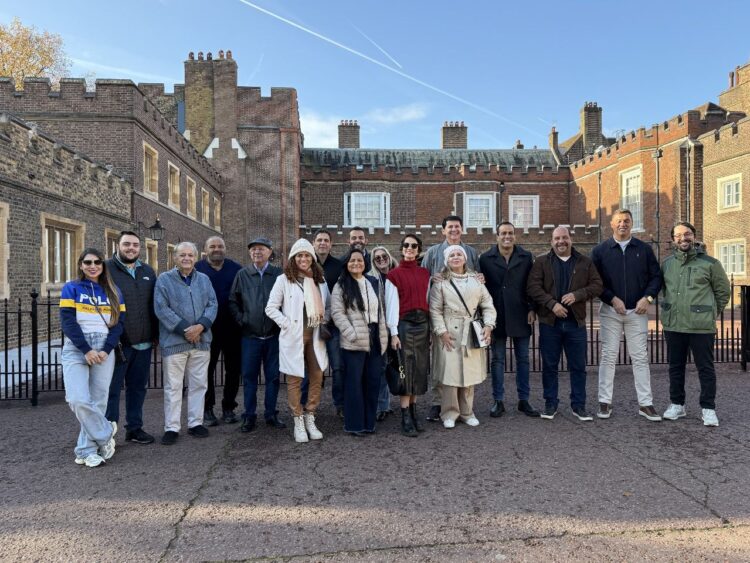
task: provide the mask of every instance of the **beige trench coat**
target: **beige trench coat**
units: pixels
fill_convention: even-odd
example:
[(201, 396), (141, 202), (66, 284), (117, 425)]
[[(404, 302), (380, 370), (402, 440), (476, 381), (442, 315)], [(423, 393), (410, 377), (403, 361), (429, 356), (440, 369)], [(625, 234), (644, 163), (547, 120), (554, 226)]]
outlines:
[[(447, 279), (433, 284), (430, 293), (429, 302), (431, 325), (434, 333), (439, 336), (448, 331), (454, 339), (454, 349), (450, 353), (444, 349), (439, 338), (435, 340), (433, 347), (433, 372), (443, 385), (459, 387), (468, 387), (481, 383), (487, 376), (487, 354), (485, 349), (471, 347), (471, 319), (453, 287)], [(457, 284), (465, 302), (472, 314), (479, 306), (484, 323), (494, 327), (496, 320), (496, 313), (491, 296), (485, 286), (478, 281), (474, 275), (471, 274), (467, 285)]]

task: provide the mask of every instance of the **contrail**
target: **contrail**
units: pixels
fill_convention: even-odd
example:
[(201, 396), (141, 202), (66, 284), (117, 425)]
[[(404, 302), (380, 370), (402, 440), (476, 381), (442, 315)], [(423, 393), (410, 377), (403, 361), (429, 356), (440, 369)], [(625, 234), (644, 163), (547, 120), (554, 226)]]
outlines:
[(525, 126), (482, 106), (453, 94), (410, 75), (398, 69), (383, 63), (367, 55), (300, 25), (290, 20), (261, 7), (247, 0), (238, 0), (242, 3), (248, 6), (291, 26), (350, 53), (426, 88), (486, 114), (501, 120), (535, 135), (546, 139), (546, 135)]
[(394, 64), (400, 69), (403, 68), (401, 64), (393, 58), (390, 54), (371, 38), (356, 26), (353, 24), (351, 24), (354, 29), (358, 32), (373, 45), (382, 53)]
[(266, 53), (262, 52), (258, 61), (258, 62), (253, 70), (247, 79), (246, 79), (249, 84), (252, 80), (260, 70), (263, 62), (265, 54)]

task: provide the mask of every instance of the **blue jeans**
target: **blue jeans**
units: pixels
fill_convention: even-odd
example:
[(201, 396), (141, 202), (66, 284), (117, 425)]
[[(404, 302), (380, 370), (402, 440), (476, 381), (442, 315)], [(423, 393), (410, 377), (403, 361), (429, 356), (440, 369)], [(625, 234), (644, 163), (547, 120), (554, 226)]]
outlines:
[[(512, 337), (516, 364), (516, 386), (519, 401), (528, 401), (530, 392), (529, 381), (529, 345), (530, 337)], [(490, 365), (492, 380), (493, 399), (497, 401), (504, 401), (504, 382), (507, 338), (493, 338), (491, 349), (491, 360)]]
[[(81, 427), (75, 450), (76, 457), (84, 458), (91, 454), (97, 453), (98, 448), (106, 444), (113, 435), (113, 427), (105, 416), (105, 412), (115, 360), (114, 354), (110, 354), (104, 363), (88, 366), (84, 355), (69, 339), (65, 338), (61, 357), (65, 390), (65, 398), (79, 422)], [(84, 335), (90, 347), (95, 350), (102, 350), (108, 334), (90, 333)]]
[(109, 396), (106, 411), (106, 418), (111, 421), (119, 422), (120, 412), (120, 399), (122, 387), (124, 381), (126, 390), (125, 395), (126, 425), (127, 430), (134, 431), (143, 427), (143, 407), (146, 395), (153, 349), (138, 350), (130, 346), (123, 346), (123, 352), (127, 360), (123, 363), (115, 365), (109, 392)]
[(540, 337), (540, 347), (542, 362), (542, 371), (543, 393), (546, 408), (550, 406), (556, 408), (558, 404), (558, 368), (563, 349), (565, 351), (570, 377), (570, 399), (572, 408), (585, 408), (586, 398), (586, 348), (587, 336), (585, 327), (579, 327), (575, 319), (561, 319), (557, 318), (554, 327), (543, 323), (539, 323)]
[[(326, 343), (331, 379), (331, 391), (333, 404), (335, 408), (342, 408), (344, 403), (344, 396), (342, 376), (342, 352), (340, 346), (340, 331), (335, 325), (331, 324), (328, 326), (332, 336)], [(308, 379), (306, 373), (301, 388), (302, 393), (301, 398), (301, 403), (306, 405), (307, 399)]]
[(241, 369), (243, 381), (244, 407), (243, 419), (256, 419), (257, 393), (258, 383), (262, 365), (265, 378), (265, 396), (264, 403), (265, 409), (264, 416), (267, 421), (278, 413), (276, 407), (280, 384), (279, 379), (279, 345), (278, 336), (265, 339), (243, 337), (241, 343)]
[(375, 428), (375, 421), (383, 369), (383, 356), (380, 352), (380, 345), (377, 326), (370, 327), (370, 352), (342, 350), (343, 361), (345, 366), (343, 386), (344, 394), (344, 431), (349, 432), (373, 432)]

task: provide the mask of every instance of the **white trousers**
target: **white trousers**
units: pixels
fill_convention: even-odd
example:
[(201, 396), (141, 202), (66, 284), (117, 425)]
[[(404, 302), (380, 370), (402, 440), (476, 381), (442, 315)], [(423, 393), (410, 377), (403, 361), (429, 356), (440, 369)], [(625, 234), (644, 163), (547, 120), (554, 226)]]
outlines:
[(651, 388), (647, 343), (648, 335), (648, 314), (639, 315), (634, 313), (623, 315), (616, 313), (613, 307), (602, 302), (600, 310), (600, 331), (602, 346), (599, 369), (598, 399), (600, 403), (612, 404), (612, 398), (616, 363), (622, 334), (624, 333), (627, 345), (627, 349), (631, 359), (636, 392), (640, 406), (649, 406), (653, 404)]
[(178, 353), (163, 358), (164, 384), (164, 391), (165, 431), (172, 431), (179, 432), (181, 425), (181, 415), (183, 383), (187, 378), (188, 394), (187, 404), (188, 428), (203, 425), (204, 402), (207, 385), (207, 370), (210, 358), (210, 351), (194, 350)]

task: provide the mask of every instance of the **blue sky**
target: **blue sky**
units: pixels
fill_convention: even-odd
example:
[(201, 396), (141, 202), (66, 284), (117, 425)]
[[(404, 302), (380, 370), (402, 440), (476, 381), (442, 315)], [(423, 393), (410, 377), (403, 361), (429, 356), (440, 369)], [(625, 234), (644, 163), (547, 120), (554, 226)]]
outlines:
[(341, 119), (358, 119), (363, 148), (440, 148), (440, 127), (445, 120), (464, 121), (469, 128), (469, 148), (510, 148), (518, 138), (527, 146), (546, 146), (549, 129), (555, 124), (563, 140), (578, 130), (579, 111), (585, 101), (597, 101), (602, 107), (605, 133), (649, 126), (716, 98), (727, 87), (729, 70), (750, 61), (750, 41), (741, 30), (750, 17), (750, 3), (738, 0), (662, 2), (635, 0), (624, 2), (565, 1), (545, 2), (361, 0), (357, 1), (247, 0), (129, 0), (121, 2), (0, 0), (0, 21), (7, 23), (16, 15), (25, 23), (63, 35), (68, 55), (74, 62), (71, 76), (94, 74), (98, 78), (130, 78), (136, 82), (165, 82), (168, 91), (183, 80), (183, 63), (189, 52), (231, 50), (238, 63), (240, 85), (260, 86), (266, 96), (272, 87), (295, 87), (298, 93), (306, 146), (336, 146), (336, 126)]

